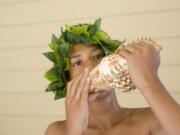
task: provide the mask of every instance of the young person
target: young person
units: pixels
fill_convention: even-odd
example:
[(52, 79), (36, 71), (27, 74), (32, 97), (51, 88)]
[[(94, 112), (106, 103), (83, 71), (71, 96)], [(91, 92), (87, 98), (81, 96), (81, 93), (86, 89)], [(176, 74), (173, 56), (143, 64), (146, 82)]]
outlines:
[(160, 64), (160, 52), (151, 45), (147, 45), (145, 42), (133, 43), (126, 46), (118, 53), (127, 60), (129, 69), (128, 69), (131, 77), (135, 85), (144, 97), (150, 107), (142, 108), (126, 108), (119, 105), (116, 96), (115, 91), (108, 87), (104, 87), (105, 91), (89, 94), (88, 91), (92, 82), (88, 76), (89, 71), (95, 67), (105, 55), (104, 50), (96, 44), (87, 45), (82, 43), (78, 43), (74, 44), (72, 49), (68, 56), (70, 60), (69, 81), (67, 85), (66, 102), (65, 101), (66, 113), (66, 120), (62, 121), (57, 121), (50, 124), (46, 130), (45, 135), (115, 135), (180, 135), (180, 107), (170, 95), (162, 83), (158, 76), (158, 68)]

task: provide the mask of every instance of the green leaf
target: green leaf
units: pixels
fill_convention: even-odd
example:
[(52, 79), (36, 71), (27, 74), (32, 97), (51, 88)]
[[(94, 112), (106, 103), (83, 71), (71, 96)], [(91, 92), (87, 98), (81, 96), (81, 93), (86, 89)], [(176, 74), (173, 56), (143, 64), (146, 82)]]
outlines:
[(63, 89), (59, 90), (58, 89), (55, 93), (55, 97), (54, 98), (55, 100), (63, 98), (66, 96), (67, 87), (66, 85)]
[(112, 54), (121, 44), (125, 42), (126, 41), (120, 42), (122, 41), (114, 40), (107, 39), (102, 41), (101, 42), (103, 47), (107, 55), (108, 54)]
[(58, 81), (54, 81), (56, 82), (52, 82), (48, 85), (48, 89), (47, 87), (46, 92), (51, 91), (55, 91), (59, 89), (64, 85)]
[(105, 32), (104, 31), (101, 31), (97, 32), (98, 33), (94, 36), (98, 36), (96, 37), (100, 40), (104, 40), (111, 39), (109, 35)]
[(45, 71), (44, 77), (48, 79), (50, 81), (58, 81), (59, 79), (59, 70), (58, 72), (59, 68), (57, 67), (53, 67), (50, 69), (46, 72)]
[(70, 68), (70, 62), (69, 58), (64, 58), (65, 68), (64, 66), (64, 71), (68, 71)]
[(100, 41), (107, 40), (111, 40), (111, 39), (107, 33), (103, 31), (98, 31), (96, 34), (91, 36), (91, 39), (94, 41), (99, 43)]
[(54, 55), (56, 59), (56, 64), (58, 64), (59, 65), (61, 61), (62, 57), (61, 59), (61, 55), (59, 55), (58, 47), (59, 48), (58, 46), (60, 45), (58, 45), (54, 42), (50, 44), (49, 43), (50, 48), (54, 51)]
[(51, 43), (54, 43), (59, 44), (60, 42), (58, 38), (53, 34), (52, 35)]
[(101, 20), (100, 18), (94, 21), (96, 22), (93, 24), (89, 30), (90, 35), (94, 35), (100, 30)]
[(44, 55), (44, 56), (54, 63), (57, 63), (56, 60), (54, 52), (47, 52), (42, 54)]
[(87, 30), (88, 30), (88, 25), (76, 25), (78, 26), (71, 27), (71, 32), (76, 35), (78, 36), (83, 35), (89, 37), (89, 34)]
[(65, 40), (63, 36), (61, 36), (60, 39), (60, 43), (65, 43)]
[(65, 35), (65, 40), (71, 43), (77, 43), (77, 36), (72, 33), (71, 33), (67, 31), (63, 34), (65, 34), (64, 37)]
[(93, 40), (87, 37), (82, 36), (78, 36), (80, 37), (77, 37), (78, 43), (82, 43), (86, 45), (90, 45), (95, 43)]
[(105, 54), (106, 55), (107, 55), (111, 54), (110, 50), (106, 47), (103, 45), (101, 44), (103, 43), (99, 43), (99, 44), (103, 50)]
[(68, 56), (69, 53), (72, 48), (72, 45), (68, 43), (63, 43), (59, 45), (58, 48), (58, 52), (60, 56), (61, 54), (61, 58), (62, 56), (63, 58)]
[(58, 45), (54, 42), (53, 42), (49, 44), (49, 46), (54, 52), (56, 50), (57, 46)]
[(100, 42), (99, 38), (95, 35), (94, 35), (90, 37), (92, 38), (91, 39), (96, 42)]
[(74, 34), (74, 35), (78, 36), (82, 35), (88, 37), (90, 36), (88, 35), (90, 35), (88, 31), (89, 27), (89, 25), (87, 24), (77, 24), (79, 25), (75, 25), (69, 26), (71, 25), (65, 25), (67, 31)]
[(68, 32), (65, 33), (66, 37), (66, 41), (67, 41), (73, 44), (80, 43), (82, 43), (88, 45), (92, 44), (95, 42), (93, 40), (87, 37), (83, 36), (79, 35), (81, 36), (77, 36), (72, 33)]

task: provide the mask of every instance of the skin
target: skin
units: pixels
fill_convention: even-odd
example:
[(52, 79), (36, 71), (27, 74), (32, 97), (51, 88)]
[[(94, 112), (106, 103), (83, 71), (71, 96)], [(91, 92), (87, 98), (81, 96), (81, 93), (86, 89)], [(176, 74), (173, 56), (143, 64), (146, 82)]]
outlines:
[[(179, 126), (180, 128), (180, 108), (179, 106), (168, 93), (166, 89), (160, 80), (157, 73), (160, 62), (160, 58), (159, 51), (154, 47), (150, 45), (146, 45), (142, 42), (139, 44), (133, 43), (126, 46), (118, 53), (122, 56), (127, 60), (129, 68), (129, 72), (135, 85), (140, 91), (149, 105), (149, 108), (126, 108), (119, 105), (114, 90), (110, 90), (108, 87), (103, 89), (107, 89), (109, 91), (104, 91), (96, 93), (90, 94), (88, 92), (91, 82), (88, 76), (89, 71), (93, 69), (100, 61), (104, 55), (102, 50), (95, 45), (90, 46), (86, 46), (81, 44), (76, 44), (73, 49), (69, 56), (71, 59), (70, 80), (68, 84), (66, 100), (65, 104), (66, 110), (66, 120), (62, 121), (57, 121), (50, 124), (46, 130), (45, 135), (117, 135), (179, 135), (180, 133)], [(78, 57), (71, 58), (71, 57), (76, 56)], [(93, 49), (98, 48), (95, 50)]]

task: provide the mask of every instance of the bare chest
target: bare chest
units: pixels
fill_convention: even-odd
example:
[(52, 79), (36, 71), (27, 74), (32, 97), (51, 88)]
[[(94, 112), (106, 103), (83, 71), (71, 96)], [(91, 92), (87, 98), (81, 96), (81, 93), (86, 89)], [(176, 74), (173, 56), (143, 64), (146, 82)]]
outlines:
[(85, 131), (83, 135), (153, 135), (151, 134), (149, 129), (146, 129), (142, 127), (136, 126), (133, 127), (131, 126), (127, 127), (118, 127), (107, 130), (88, 129)]

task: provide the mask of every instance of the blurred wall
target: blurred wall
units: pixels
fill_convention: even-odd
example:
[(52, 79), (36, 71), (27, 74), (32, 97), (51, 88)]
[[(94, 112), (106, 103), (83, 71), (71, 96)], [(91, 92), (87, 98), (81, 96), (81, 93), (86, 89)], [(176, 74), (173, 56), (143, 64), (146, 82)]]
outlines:
[[(50, 0), (0, 0), (0, 135), (43, 135), (46, 128), (53, 121), (65, 119), (64, 100), (53, 101), (54, 94), (50, 93), (45, 93), (44, 90), (47, 86), (49, 82), (42, 77), (43, 73), (51, 67), (51, 63), (41, 54), (44, 52), (49, 51), (48, 44), (50, 42), (52, 32), (59, 36), (60, 32), (60, 27), (67, 23), (71, 24), (87, 22), (92, 22), (97, 18), (102, 17), (102, 28), (110, 34), (113, 38), (121, 40), (125, 38), (132, 40), (142, 36), (148, 36), (152, 37), (162, 45), (163, 49), (161, 53), (161, 63), (159, 71), (159, 75), (165, 85), (176, 101), (180, 103), (180, 25), (180, 0), (75, 0)], [(138, 91), (134, 91), (126, 94), (117, 93), (119, 102), (122, 106), (135, 107), (141, 107), (148, 106), (144, 99)]]

